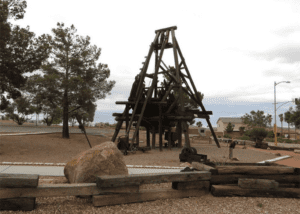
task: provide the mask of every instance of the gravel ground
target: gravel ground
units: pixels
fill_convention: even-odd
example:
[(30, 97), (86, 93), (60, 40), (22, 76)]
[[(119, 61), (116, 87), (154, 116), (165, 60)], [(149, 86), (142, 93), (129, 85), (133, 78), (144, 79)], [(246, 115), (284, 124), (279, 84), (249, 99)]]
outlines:
[[(247, 214), (260, 213), (299, 213), (300, 199), (274, 198), (242, 197), (214, 197), (209, 193), (201, 197), (194, 197), (179, 199), (170, 199), (153, 201), (141, 203), (135, 203), (101, 207), (94, 207), (91, 202), (91, 199), (84, 199), (71, 196), (67, 197), (42, 197), (36, 199), (36, 210), (27, 213), (82, 213), (163, 213), (205, 213), (209, 214), (226, 213), (243, 213)], [(141, 153), (124, 157), (127, 165), (160, 165), (179, 166), (173, 159), (178, 160), (178, 151), (174, 150), (172, 151), (165, 150), (162, 153), (156, 150), (148, 153), (148, 155)], [(221, 148), (217, 148), (215, 144), (210, 144), (196, 141), (190, 145), (197, 148), (199, 154), (207, 154), (209, 159), (222, 162), (228, 161), (228, 149), (226, 144), (221, 143)], [(233, 152), (233, 156), (238, 158), (242, 162), (259, 162), (277, 157), (276, 155), (261, 151), (257, 151), (252, 149), (243, 149), (238, 145)], [(141, 189), (171, 188), (171, 183), (163, 183), (152, 185), (141, 185)], [(40, 177), (40, 183), (65, 183), (64, 178), (57, 178), (51, 181), (51, 177)], [(109, 135), (113, 134), (114, 130), (98, 130), (102, 135), (105, 131)], [(26, 132), (26, 128), (34, 129), (31, 127), (22, 127), (17, 132)], [(3, 211), (0, 213), (24, 213), (15, 211)], [(39, 129), (49, 129), (47, 126)], [(3, 126), (0, 126), (0, 131), (3, 130)], [(8, 132), (12, 132), (11, 127)]]

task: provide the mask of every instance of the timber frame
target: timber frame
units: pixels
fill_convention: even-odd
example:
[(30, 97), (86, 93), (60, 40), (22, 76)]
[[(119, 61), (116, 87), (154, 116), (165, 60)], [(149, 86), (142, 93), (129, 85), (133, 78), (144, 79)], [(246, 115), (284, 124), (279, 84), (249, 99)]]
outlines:
[[(190, 148), (187, 122), (195, 118), (202, 118), (206, 120), (218, 148), (220, 148), (219, 143), (209, 119), (209, 115), (212, 115), (212, 112), (206, 110), (198, 93), (176, 38), (175, 35), (176, 26), (172, 27), (156, 30), (154, 40), (151, 44), (148, 54), (139, 74), (137, 75), (132, 87), (130, 96), (128, 101), (117, 101), (116, 104), (126, 105), (123, 113), (114, 113), (115, 119), (118, 122), (112, 140), (114, 143), (124, 121), (126, 122), (126, 136), (129, 143), (129, 134), (132, 126), (135, 126), (135, 131), (131, 140), (131, 149), (135, 140), (139, 143), (139, 127), (142, 126), (146, 128), (147, 132), (147, 146), (150, 146), (150, 132), (152, 132), (152, 149), (155, 149), (155, 134), (159, 132), (159, 147), (162, 152), (162, 136), (165, 131), (167, 135), (169, 149), (171, 149), (171, 128), (176, 127), (176, 131), (178, 140), (178, 146), (182, 149), (182, 132), (184, 133), (185, 139), (185, 143), (184, 147)], [(200, 106), (202, 111), (184, 107), (183, 94), (184, 92)], [(175, 65), (167, 67), (163, 60), (163, 55), (165, 50), (171, 48), (173, 51)], [(164, 87), (158, 87), (158, 75), (164, 74), (171, 78), (169, 84), (164, 80)], [(155, 69), (154, 73), (147, 74), (148, 67), (153, 52), (155, 56)], [(145, 87), (144, 80), (146, 78), (152, 79), (152, 83), (150, 87)], [(177, 97), (173, 94), (175, 88), (177, 91)], [(132, 109), (132, 114), (129, 114), (130, 109)]]

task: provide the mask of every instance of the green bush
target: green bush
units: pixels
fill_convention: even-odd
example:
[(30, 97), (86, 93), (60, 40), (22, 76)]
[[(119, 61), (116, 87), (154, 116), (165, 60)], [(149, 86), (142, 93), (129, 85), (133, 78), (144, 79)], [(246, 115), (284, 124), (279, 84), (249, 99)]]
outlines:
[(284, 141), (287, 143), (294, 143), (293, 140), (288, 139)]
[(221, 136), (218, 136), (218, 138), (221, 138)]
[(274, 132), (273, 131), (269, 131), (267, 135), (267, 138), (274, 138), (275, 136)]
[(243, 136), (239, 139), (244, 140), (250, 140), (250, 137), (248, 136), (244, 136), (246, 135)]
[(268, 133), (264, 128), (252, 128), (254, 129), (250, 130), (249, 135), (250, 138), (260, 141), (264, 141), (262, 140), (267, 137)]
[(275, 141), (274, 138), (266, 138), (266, 141), (269, 142), (274, 142)]
[(227, 138), (232, 138), (230, 135), (226, 134), (222, 137)]

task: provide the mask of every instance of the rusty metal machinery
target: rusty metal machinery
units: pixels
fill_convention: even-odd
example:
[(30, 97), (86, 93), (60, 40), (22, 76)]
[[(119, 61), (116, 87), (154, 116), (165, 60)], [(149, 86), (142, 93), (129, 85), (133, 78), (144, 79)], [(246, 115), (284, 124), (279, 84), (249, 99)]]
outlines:
[[(114, 113), (115, 119), (118, 122), (112, 139), (113, 143), (116, 139), (124, 121), (126, 124), (126, 140), (129, 144), (129, 134), (132, 126), (136, 127), (131, 141), (130, 146), (132, 148), (135, 141), (139, 147), (139, 128), (144, 126), (147, 131), (147, 147), (150, 147), (150, 134), (152, 134), (152, 148), (155, 148), (155, 135), (159, 133), (159, 147), (161, 152), (163, 145), (162, 141), (164, 133), (168, 133), (166, 137), (168, 140), (168, 148), (170, 149), (174, 144), (171, 129), (176, 128), (176, 134), (178, 142), (178, 147), (182, 149), (182, 132), (185, 137), (185, 148), (190, 148), (187, 122), (197, 118), (201, 118), (206, 119), (217, 146), (220, 148), (220, 146), (210, 122), (209, 117), (213, 113), (210, 111), (206, 111), (192, 79), (186, 63), (179, 46), (175, 34), (176, 26), (175, 26), (154, 31), (156, 36), (151, 44), (149, 52), (139, 74), (136, 77), (132, 87), (128, 101), (117, 101), (116, 104), (125, 105), (125, 109), (123, 113)], [(163, 54), (166, 49), (171, 49), (173, 52), (175, 65), (167, 67), (163, 60)], [(186, 94), (200, 106), (201, 110), (197, 109), (191, 109), (186, 107), (183, 98), (183, 93)], [(152, 54), (155, 58), (155, 69), (154, 73), (147, 74), (149, 64)], [(158, 75), (165, 75), (169, 77), (169, 81), (164, 81), (162, 87), (158, 87)], [(150, 87), (145, 87), (145, 78), (150, 78), (152, 81)], [(128, 113), (132, 108), (132, 114)]]

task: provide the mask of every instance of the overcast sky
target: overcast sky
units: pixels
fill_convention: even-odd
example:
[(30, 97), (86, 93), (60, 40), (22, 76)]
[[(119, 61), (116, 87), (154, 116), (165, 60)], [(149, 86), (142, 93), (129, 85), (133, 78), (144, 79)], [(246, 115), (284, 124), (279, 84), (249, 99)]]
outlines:
[[(158, 29), (173, 26), (177, 26), (175, 34), (184, 56), (197, 90), (205, 94), (203, 102), (207, 110), (213, 110), (214, 116), (210, 117), (214, 127), (219, 117), (239, 117), (253, 110), (261, 110), (274, 115), (274, 82), (291, 81), (291, 84), (282, 83), (276, 87), (276, 94), (277, 102), (287, 102), (300, 95), (299, 85), (300, 81), (299, 72), (300, 50), (300, 1), (276, 0), (270, 1), (266, 0), (262, 1), (251, 0), (245, 1), (220, 0), (210, 1), (161, 1), (101, 1), (53, 0), (49, 1), (33, 0), (27, 0), (28, 5), (24, 19), (13, 23), (24, 27), (29, 25), (31, 30), (38, 36), (46, 33), (51, 34), (51, 29), (56, 27), (57, 22), (62, 22), (69, 27), (72, 23), (77, 28), (79, 36), (91, 36), (91, 42), (102, 49), (99, 63), (108, 64), (111, 71), (110, 80), (115, 80), (116, 84), (110, 96), (97, 102), (97, 114), (99, 118), (94, 121), (114, 121), (111, 112), (122, 112), (125, 106), (115, 105), (115, 101), (127, 100), (135, 76), (139, 71), (155, 35), (154, 31)], [(278, 109), (277, 115), (294, 105), (290, 102)], [(172, 60), (167, 60), (169, 65), (173, 65)], [(153, 73), (152, 66), (148, 72)], [(172, 54), (172, 49), (166, 50)], [(200, 120), (205, 124), (205, 120)]]

